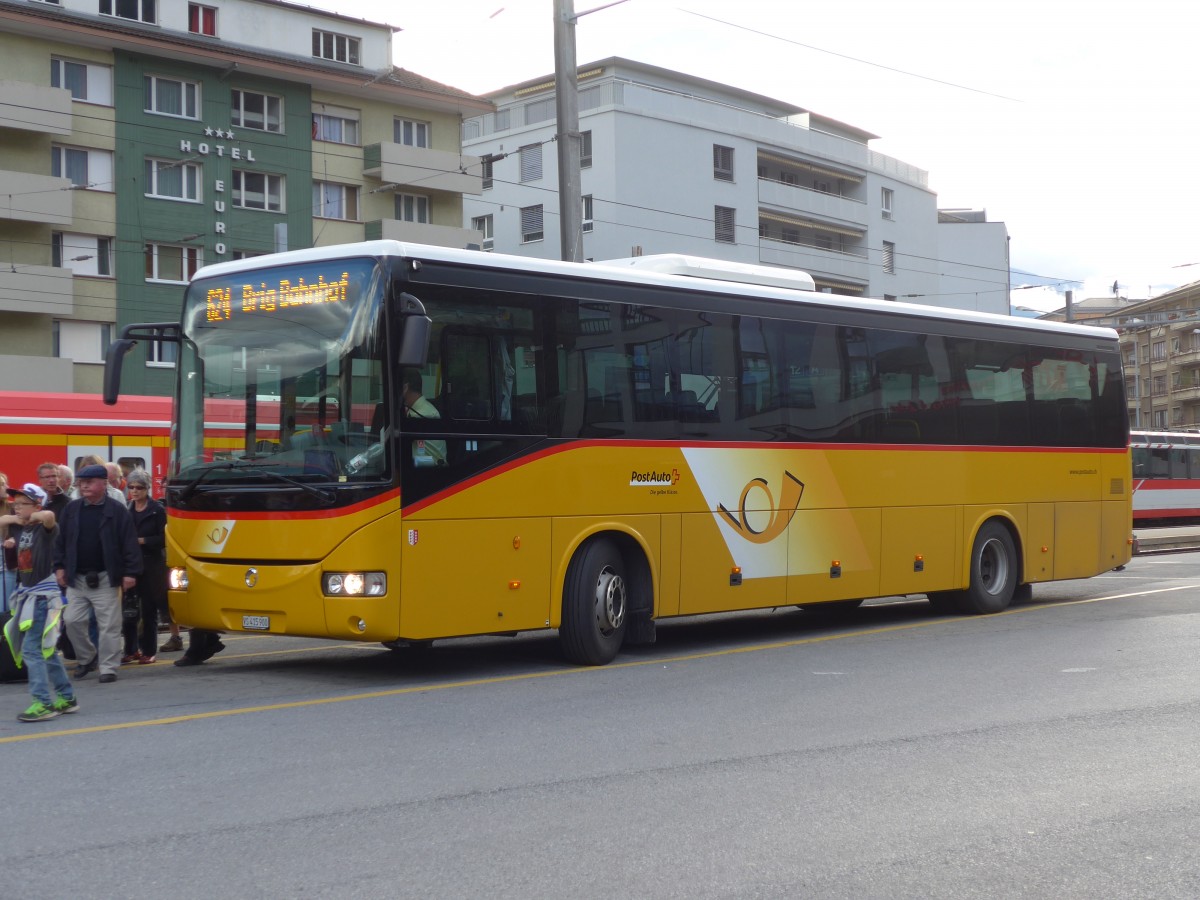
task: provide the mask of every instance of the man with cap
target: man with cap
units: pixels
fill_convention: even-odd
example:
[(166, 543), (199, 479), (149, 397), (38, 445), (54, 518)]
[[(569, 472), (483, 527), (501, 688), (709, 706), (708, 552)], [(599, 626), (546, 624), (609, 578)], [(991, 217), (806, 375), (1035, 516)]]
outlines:
[[(78, 680), (99, 668), (101, 684), (115, 681), (122, 653), (122, 593), (133, 588), (142, 570), (142, 558), (133, 521), (127, 506), (107, 495), (108, 472), (104, 464), (84, 466), (77, 474), (80, 496), (65, 507), (59, 522), (59, 532), (54, 547), (54, 569), (58, 584), (66, 590), (68, 604), (63, 618), (68, 637), (73, 645), (78, 662), (73, 674)], [(89, 616), (94, 611), (97, 621), (99, 637), (97, 648), (88, 634)]]
[(54, 513), (45, 508), (46, 492), (36, 484), (27, 483), (20, 489), (7, 489), (13, 514), (0, 517), (0, 527), (7, 545), (17, 550), (19, 590), (13, 594), (14, 613), (5, 630), (4, 642), (26, 668), (33, 702), (17, 719), (24, 722), (36, 722), (77, 711), (78, 705), (72, 687), (56, 648), (62, 603), (61, 594), (50, 578), (53, 561), (53, 544), (57, 531)]

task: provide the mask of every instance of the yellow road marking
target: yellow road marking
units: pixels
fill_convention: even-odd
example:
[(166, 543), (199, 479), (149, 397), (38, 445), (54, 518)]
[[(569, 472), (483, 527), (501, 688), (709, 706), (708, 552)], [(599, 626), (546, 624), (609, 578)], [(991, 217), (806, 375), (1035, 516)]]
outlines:
[[(559, 676), (598, 674), (618, 669), (664, 665), (803, 646), (850, 638), (875, 636), (954, 622), (986, 621), (986, 619), (938, 617), (915, 622), (860, 631), (845, 632), (651, 659), (611, 663), (600, 667), (577, 667), (398, 688), (323, 698), (317, 698), (127, 722), (0, 737), (0, 745), (42, 739), (118, 731), (126, 729), (177, 724), (231, 716), (302, 708), (436, 691), (494, 685)], [(1132, 598), (1182, 590), (1195, 590), (1199, 585), (1180, 586), (1070, 601), (1023, 606), (1007, 610), (997, 615), (1010, 615), (1069, 606)], [(325, 644), (321, 646), (221, 657), (226, 660), (260, 656), (366, 646), (355, 644)]]

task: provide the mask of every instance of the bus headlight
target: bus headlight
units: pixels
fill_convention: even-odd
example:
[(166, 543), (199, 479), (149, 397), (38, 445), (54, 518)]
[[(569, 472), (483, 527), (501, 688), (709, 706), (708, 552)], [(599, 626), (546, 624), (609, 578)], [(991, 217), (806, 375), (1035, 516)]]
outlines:
[(328, 572), (322, 574), (322, 591), (327, 596), (381, 596), (387, 593), (387, 581), (385, 572)]
[(169, 571), (169, 589), (177, 591), (187, 591), (189, 583), (186, 569), (181, 567), (172, 567)]

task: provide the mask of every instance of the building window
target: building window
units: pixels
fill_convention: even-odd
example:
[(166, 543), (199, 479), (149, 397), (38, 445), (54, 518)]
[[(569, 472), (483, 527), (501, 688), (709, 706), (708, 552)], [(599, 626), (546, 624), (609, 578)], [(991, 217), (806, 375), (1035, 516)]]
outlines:
[(147, 367), (174, 367), (178, 356), (178, 345), (172, 341), (151, 341), (146, 344)]
[(592, 132), (589, 130), (580, 133), (580, 168), (590, 168), (592, 165)]
[(178, 353), (178, 345), (171, 341), (151, 341), (146, 344), (147, 367), (173, 367), (177, 361)]
[(277, 212), (283, 212), (283, 177), (264, 173), (236, 170), (232, 172), (233, 187), (232, 192), (232, 205), (239, 208), (263, 210)]
[(733, 164), (734, 148), (713, 144), (713, 175), (716, 180), (733, 181)]
[(113, 277), (113, 238), (89, 235), (55, 232), (52, 235), (52, 265), (57, 268), (67, 268), (78, 276)]
[(481, 158), (482, 190), (490, 190), (493, 186), (493, 173), (494, 159), (489, 155)]
[(216, 36), (216, 16), (217, 12), (215, 8), (194, 3), (188, 3), (188, 29), (190, 33), (211, 36)]
[(530, 243), (544, 240), (543, 223), (543, 206), (539, 205), (522, 208), (520, 211), (522, 243)]
[(1152, 344), (1151, 351), (1151, 360), (1164, 360), (1166, 357), (1166, 345), (1165, 341), (1156, 341)]
[(333, 111), (327, 109), (319, 113), (313, 112), (312, 140), (352, 145), (360, 144), (359, 117), (357, 111), (345, 110)]
[(520, 182), (526, 182), (541, 179), (543, 171), (542, 162), (542, 146), (538, 144), (523, 147), (519, 150), (520, 162)]
[(107, 106), (112, 106), (112, 69), (106, 66), (68, 60), (55, 57), (51, 59), (51, 87), (69, 89), (73, 100)]
[(715, 230), (714, 237), (717, 242), (736, 243), (735, 226), (735, 209), (716, 205), (714, 209), (714, 218)]
[(883, 299), (888, 302), (897, 302), (897, 296), (889, 294), (883, 294)]
[(354, 221), (358, 221), (358, 187), (319, 181), (313, 181), (313, 213), (314, 217)]
[(231, 110), (232, 124), (244, 128), (280, 133), (282, 129), (282, 99), (277, 96), (234, 89), (231, 93)]
[(1161, 430), (1168, 428), (1167, 418), (1167, 414), (1166, 410), (1155, 410), (1153, 413), (1153, 428)]
[(881, 203), (882, 217), (885, 219), (893, 219), (893, 205), (894, 193), (892, 189), (886, 188), (881, 188)]
[(884, 273), (895, 274), (895, 246), (894, 242), (883, 241), (882, 264)]
[(145, 165), (146, 190), (145, 195), (151, 197), (190, 201), (194, 202), (199, 201), (200, 166), (190, 162), (147, 159)]
[(428, 197), (420, 195), (395, 194), (395, 218), (401, 221), (424, 224), (431, 223), (430, 202)]
[(593, 195), (584, 195), (581, 199), (582, 233), (593, 232)]
[(112, 324), (106, 323), (55, 320), (52, 327), (53, 354), (57, 358), (71, 359), (76, 362), (91, 363), (103, 363), (108, 347), (111, 342)]
[(312, 57), (356, 65), (360, 65), (360, 40), (350, 36), (314, 29), (312, 33)]
[(147, 75), (144, 79), (144, 112), (193, 119), (198, 119), (199, 84), (195, 83)]
[(1166, 394), (1166, 377), (1164, 373), (1163, 375), (1154, 375), (1152, 379), (1152, 396), (1161, 396)]
[(112, 16), (134, 20), (152, 24), (156, 24), (156, 0), (99, 0), (99, 11), (101, 15)]
[(198, 247), (173, 245), (154, 243), (146, 243), (145, 248), (145, 280), (155, 282), (187, 283), (202, 263), (202, 250)]
[(231, 255), (231, 260), (240, 260), (263, 256), (267, 255), (267, 251), (232, 250)]
[(67, 178), (76, 187), (93, 190), (111, 191), (113, 187), (113, 155), (112, 151), (52, 145), (51, 176)]
[(427, 122), (396, 118), (394, 118), (394, 143), (422, 148), (431, 148), (431, 125)]
[(481, 249), (485, 251), (492, 251), (494, 247), (493, 216), (490, 214), (484, 216), (472, 218), (472, 229), (482, 233), (482, 245)]

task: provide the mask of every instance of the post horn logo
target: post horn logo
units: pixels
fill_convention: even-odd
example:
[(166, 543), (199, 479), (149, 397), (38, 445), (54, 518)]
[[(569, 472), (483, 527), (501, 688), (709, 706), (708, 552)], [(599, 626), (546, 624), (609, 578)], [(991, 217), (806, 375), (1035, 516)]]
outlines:
[[(760, 544), (768, 543), (781, 535), (786, 529), (796, 511), (804, 490), (804, 484), (791, 473), (785, 470), (783, 487), (778, 507), (765, 478), (754, 478), (743, 488), (738, 505), (738, 514), (731, 513), (724, 505), (718, 503), (718, 510), (739, 535), (751, 543)], [(766, 494), (767, 508), (772, 511), (772, 518), (765, 528), (757, 529), (752, 525), (747, 514), (747, 501), (751, 491), (757, 489)]]
[(208, 540), (212, 543), (218, 545), (224, 542), (229, 533), (229, 529), (222, 525), (218, 525), (211, 530), (207, 536)]

